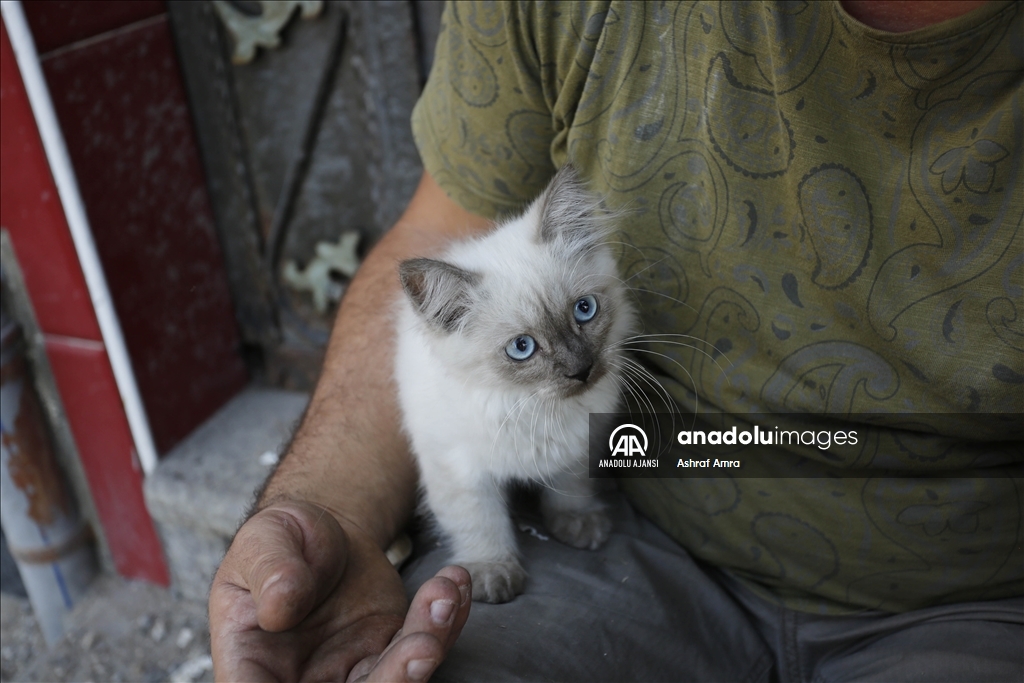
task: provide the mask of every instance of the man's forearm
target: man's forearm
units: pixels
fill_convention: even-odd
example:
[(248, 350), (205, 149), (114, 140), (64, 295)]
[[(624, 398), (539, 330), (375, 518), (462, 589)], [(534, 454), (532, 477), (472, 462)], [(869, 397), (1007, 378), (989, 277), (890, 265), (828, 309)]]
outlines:
[(416, 487), (416, 472), (401, 428), (392, 375), (393, 341), (393, 310), (399, 290), (396, 266), (401, 259), (433, 253), (451, 239), (485, 229), (489, 222), (462, 210), (449, 199), (426, 173), (406, 213), (369, 254), (348, 289), (338, 313), (320, 377), (304, 419), (287, 454), (257, 503), (260, 508), (284, 499), (301, 500), (321, 505), (332, 511), (343, 525), (354, 525), (371, 536), (382, 548), (387, 546), (411, 513)]

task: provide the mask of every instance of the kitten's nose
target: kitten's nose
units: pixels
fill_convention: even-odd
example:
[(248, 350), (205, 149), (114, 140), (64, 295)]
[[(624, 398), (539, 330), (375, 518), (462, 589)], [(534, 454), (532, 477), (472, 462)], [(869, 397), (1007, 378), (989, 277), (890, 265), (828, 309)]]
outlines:
[(577, 380), (581, 382), (586, 382), (590, 374), (593, 367), (593, 362), (584, 368), (580, 371), (575, 374), (571, 375), (566, 375), (568, 378)]

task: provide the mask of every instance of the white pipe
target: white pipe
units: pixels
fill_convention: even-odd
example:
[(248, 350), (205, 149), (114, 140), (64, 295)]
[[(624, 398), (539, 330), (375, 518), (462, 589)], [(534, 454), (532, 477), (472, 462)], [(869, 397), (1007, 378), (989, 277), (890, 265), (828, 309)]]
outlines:
[(71, 162), (42, 71), (35, 45), (19, 0), (1, 0), (0, 7), (47, 157), (63, 207), (114, 375), (143, 472), (149, 475), (156, 467), (157, 455), (148, 421), (131, 365), (124, 339), (97, 252)]
[(41, 630), (48, 646), (54, 646), (63, 634), (65, 617), (85, 595), (97, 569), (94, 547), (90, 539), (89, 529), (70, 496), (47, 435), (39, 401), (30, 377), (22, 332), (19, 325), (8, 318), (0, 302), (0, 425), (3, 435), (0, 445), (0, 522)]

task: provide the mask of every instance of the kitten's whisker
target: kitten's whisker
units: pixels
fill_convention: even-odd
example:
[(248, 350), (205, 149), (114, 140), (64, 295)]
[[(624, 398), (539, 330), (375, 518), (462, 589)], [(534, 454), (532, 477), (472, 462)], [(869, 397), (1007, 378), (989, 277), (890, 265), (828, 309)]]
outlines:
[(637, 364), (637, 367), (632, 371), (639, 376), (650, 385), (653, 384), (652, 389), (654, 389), (665, 407), (667, 413), (673, 413), (677, 411), (678, 407), (671, 395), (661, 382), (649, 371)]
[(655, 290), (650, 290), (643, 288), (630, 288), (636, 291), (660, 296), (676, 303), (696, 313), (699, 312), (693, 306), (683, 301), (662, 292), (659, 292)]
[(634, 396), (636, 396), (640, 404), (640, 408), (647, 414), (653, 414), (656, 412), (652, 403), (646, 393), (640, 385), (634, 381), (632, 377), (627, 377), (629, 384), (635, 388)]
[(668, 337), (678, 337), (692, 339), (711, 346), (717, 351), (718, 349), (714, 347), (712, 343), (704, 339), (704, 338), (693, 335), (680, 333), (640, 333), (629, 336), (622, 341), (641, 340), (647, 340), (655, 338)]
[[(579, 266), (585, 258), (589, 257), (592, 252), (605, 247), (604, 243), (599, 243), (589, 247), (581, 252), (569, 272), (569, 277), (565, 280), (568, 282), (574, 282), (576, 277), (576, 273)], [(622, 283), (621, 279), (610, 274), (589, 273), (581, 278), (580, 285), (587, 289), (584, 285), (592, 279), (596, 279), (602, 281), (610, 278)]]
[[(641, 403), (640, 399), (634, 392), (634, 388), (639, 389), (636, 385), (623, 376), (623, 384), (620, 386), (633, 396), (637, 404)], [(634, 418), (632, 408), (627, 401), (626, 405), (626, 409), (630, 417)], [(625, 356), (621, 356), (616, 360), (624, 360)], [(622, 366), (616, 366), (621, 370), (622, 370)]]
[(653, 373), (636, 361), (632, 359), (625, 359), (632, 367), (630, 368), (633, 374), (637, 375), (655, 391), (664, 405), (671, 420), (670, 433), (675, 433), (675, 416), (679, 411), (679, 407), (667, 389)]
[(530, 400), (539, 394), (539, 389), (518, 400), (508, 411), (502, 422), (499, 426), (493, 439), (488, 459), (489, 465), (493, 458), (496, 445), (503, 429), (510, 419), (515, 413), (516, 417), (512, 427), (512, 433), (513, 449), (520, 467), (525, 470), (525, 466), (518, 445), (518, 424), (523, 412)]
[(646, 395), (646, 393), (639, 385), (632, 381), (630, 373), (632, 369), (627, 365), (628, 359), (622, 357), (623, 365), (618, 367), (622, 373), (620, 379), (624, 382), (627, 389), (635, 388), (639, 395), (635, 392), (631, 392), (640, 407), (647, 410), (652, 413), (654, 412), (653, 404)]
[(629, 393), (634, 399), (637, 405), (642, 406), (644, 402), (640, 395), (636, 392), (640, 389), (638, 388), (635, 390), (631, 382), (627, 382), (623, 385)]
[(605, 244), (610, 246), (614, 245), (618, 245), (631, 248), (637, 251), (644, 260), (647, 260), (648, 257), (644, 251), (638, 247), (630, 243), (620, 240), (609, 240), (602, 242)]
[(547, 407), (547, 403), (545, 399), (541, 400), (540, 410), (535, 410), (531, 422), (530, 436), (531, 440), (534, 467), (542, 484), (550, 488), (550, 486), (544, 482), (545, 470), (541, 465), (540, 459), (546, 463), (548, 458), (547, 447), (547, 440), (538, 440), (536, 431), (541, 411)]
[[(523, 453), (519, 451), (519, 424), (522, 420), (525, 410), (524, 406), (516, 417), (515, 426), (515, 430), (513, 440), (513, 444), (516, 460), (519, 464), (519, 469), (524, 472), (527, 470)], [(532, 453), (532, 444), (534, 444), (534, 436), (531, 431), (527, 435), (529, 438), (529, 452)], [(537, 402), (530, 408), (530, 414), (536, 416), (538, 407)], [(537, 463), (537, 455), (535, 452), (531, 457)], [(532, 396), (536, 396), (542, 392), (538, 389)], [(544, 404), (544, 398), (542, 395), (539, 403)]]
[[(646, 407), (649, 411), (649, 414), (656, 414), (657, 412), (653, 401), (648, 392), (643, 390), (643, 388), (638, 385), (638, 389), (640, 390), (646, 401)], [(647, 383), (645, 378), (641, 375), (638, 378), (645, 383)], [(631, 375), (632, 380), (636, 382), (636, 377)], [(651, 388), (654, 389), (653, 385)]]
[(584, 289), (588, 289), (590, 288), (585, 286), (585, 285), (591, 281), (595, 281), (599, 284), (607, 280), (612, 279), (607, 274), (602, 274), (590, 273), (580, 278), (579, 283), (584, 286)]
[[(655, 342), (636, 342), (637, 344), (644, 343), (655, 343), (669, 345), (680, 346), (685, 348), (689, 348), (708, 357), (718, 368), (723, 376), (731, 383), (728, 374), (715, 357), (705, 351), (687, 343), (667, 340), (662, 340)], [(630, 346), (628, 343), (626, 346), (632, 351), (651, 352), (650, 350), (639, 346)], [(731, 360), (728, 366), (733, 367)], [(728, 362), (728, 357), (725, 358)]]
[[(689, 380), (694, 395), (697, 396), (696, 389), (696, 384), (693, 379), (692, 375), (684, 365), (678, 361), (664, 354), (646, 349), (635, 348), (631, 351), (636, 352), (647, 353), (665, 358), (667, 360), (677, 365), (686, 375)], [(695, 413), (699, 401), (699, 397), (695, 399)], [(728, 376), (726, 376), (727, 382), (728, 380)]]
[(669, 258), (665, 257), (651, 263), (641, 270), (631, 275), (624, 280), (619, 280), (624, 284), (628, 286), (628, 282), (634, 278), (639, 276), (648, 270), (656, 266)]
[[(713, 361), (717, 363), (716, 359), (707, 352), (693, 344), (669, 340), (652, 341), (642, 340), (637, 340), (619, 343), (615, 348), (630, 351), (643, 350), (655, 344), (660, 344), (678, 346), (692, 350), (707, 356)], [(730, 361), (730, 367), (733, 365)]]
[(680, 411), (679, 407), (663, 385), (650, 371), (637, 364), (635, 372), (640, 373), (640, 378), (644, 380), (649, 386), (652, 381), (665, 393), (658, 394), (666, 409), (664, 415), (668, 415), (670, 420), (669, 431), (670, 435), (676, 433), (676, 425), (675, 417)]
[(498, 440), (505, 425), (511, 417), (514, 411), (539, 392), (539, 390), (518, 400), (507, 412), (503, 420), (498, 427), (491, 445), (490, 453), (493, 454), (495, 448)]
[(542, 400), (539, 410), (535, 411), (531, 425), (531, 442), (533, 446), (532, 450), (537, 478), (543, 487), (551, 488), (544, 479), (546, 467), (541, 464), (546, 464), (548, 456), (547, 449), (547, 438), (537, 439), (537, 430), (542, 414), (546, 425), (546, 411), (549, 405), (546, 400)]
[[(545, 410), (544, 415), (543, 431), (541, 444), (543, 444), (541, 453), (544, 463), (544, 472), (550, 477), (549, 467), (550, 455), (550, 441), (549, 420), (550, 410)], [(541, 480), (543, 486), (550, 489), (554, 490), (554, 484), (544, 480), (544, 475), (542, 475)], [(550, 408), (554, 404), (553, 402), (546, 407)]]
[(623, 358), (624, 362), (628, 364), (625, 369), (641, 379), (646, 383), (663, 402), (668, 412), (673, 412), (674, 401), (668, 391), (660, 381), (648, 370), (639, 363), (629, 358)]
[[(726, 359), (731, 367), (734, 365), (725, 353), (709, 342), (693, 335), (681, 334), (666, 334), (641, 334), (633, 335), (609, 347), (614, 348), (627, 347), (638, 344), (666, 344), (682, 346), (707, 355), (710, 359), (718, 365), (717, 360), (705, 351), (694, 345), (682, 343), (665, 338), (672, 337), (678, 337), (682, 338), (693, 339), (709, 346), (716, 352)], [(719, 364), (719, 370), (724, 371)]]
[[(571, 441), (569, 433), (566, 431), (564, 423), (565, 421), (564, 416), (560, 413), (556, 413), (555, 416), (559, 425), (560, 433), (562, 434), (564, 443), (568, 443)], [(576, 466), (571, 466), (569, 471), (575, 478), (580, 479), (582, 478), (582, 471), (577, 471)], [(588, 440), (587, 446), (589, 449), (589, 438)], [(589, 429), (589, 418), (588, 420), (588, 431)]]
[(594, 251), (603, 246), (603, 244), (599, 243), (581, 251), (572, 267), (569, 271), (569, 276), (566, 281), (571, 282), (575, 281), (576, 272), (577, 268), (584, 258), (588, 257), (592, 251)]
[(539, 471), (539, 467), (537, 459), (538, 455), (535, 445), (537, 443), (536, 438), (536, 421), (539, 410), (543, 408), (546, 400), (542, 397), (539, 404), (534, 406), (531, 413), (529, 430), (527, 434), (529, 441), (529, 448), (528, 452), (534, 471)]
[[(545, 415), (545, 444), (550, 444), (552, 440), (553, 431), (550, 426), (551, 419), (555, 417), (555, 404), (553, 400), (550, 405), (550, 409)], [(549, 452), (549, 447), (546, 451), (546, 459), (549, 471), (548, 475), (551, 483), (548, 485), (551, 490), (561, 494), (564, 493), (555, 487), (555, 469), (550, 465), (553, 458), (553, 454)]]
[(554, 410), (554, 406), (553, 404), (552, 414), (558, 433), (560, 436), (560, 443), (570, 443), (570, 439), (564, 427), (562, 412)]
[(605, 276), (621, 284), (628, 293), (632, 296), (636, 303), (638, 309), (643, 309), (643, 303), (637, 295), (633, 287), (629, 286), (622, 278), (610, 274)]

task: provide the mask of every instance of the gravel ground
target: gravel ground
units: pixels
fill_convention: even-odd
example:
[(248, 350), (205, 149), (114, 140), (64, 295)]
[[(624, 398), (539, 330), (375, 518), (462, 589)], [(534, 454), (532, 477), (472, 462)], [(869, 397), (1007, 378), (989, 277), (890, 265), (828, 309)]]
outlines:
[(26, 598), (0, 592), (0, 682), (36, 681), (151, 682), (174, 681), (189, 682), (212, 681), (206, 604), (177, 600), (170, 591), (140, 582), (129, 582), (113, 576), (102, 576), (94, 583), (89, 593), (68, 617), (66, 635), (54, 648), (47, 649)]

